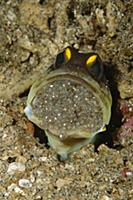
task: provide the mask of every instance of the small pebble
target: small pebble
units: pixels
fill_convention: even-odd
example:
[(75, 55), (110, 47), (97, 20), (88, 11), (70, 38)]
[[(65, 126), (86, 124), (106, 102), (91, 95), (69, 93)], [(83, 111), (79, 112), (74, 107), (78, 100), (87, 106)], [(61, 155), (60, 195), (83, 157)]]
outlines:
[(35, 182), (35, 176), (32, 174), (31, 173), (30, 178), (31, 183)]
[(16, 162), (12, 162), (14, 163), (9, 164), (8, 168), (7, 173), (12, 174), (16, 173), (17, 172), (21, 172), (25, 171), (25, 165), (21, 163)]
[(69, 185), (72, 181), (72, 179), (70, 178), (66, 178), (62, 179), (60, 178), (56, 181), (56, 185), (58, 189), (59, 189), (65, 186), (65, 185)]
[(100, 200), (111, 200), (113, 199), (108, 197), (108, 196), (105, 195), (101, 197)]
[(43, 162), (47, 161), (48, 158), (43, 156), (39, 158), (39, 161)]
[(19, 182), (19, 186), (23, 188), (28, 188), (32, 187), (32, 183), (27, 179), (20, 179)]
[(9, 188), (7, 188), (9, 193), (13, 191), (17, 193), (20, 193), (24, 195), (23, 189), (22, 191), (15, 183), (12, 183), (12, 184), (7, 187)]

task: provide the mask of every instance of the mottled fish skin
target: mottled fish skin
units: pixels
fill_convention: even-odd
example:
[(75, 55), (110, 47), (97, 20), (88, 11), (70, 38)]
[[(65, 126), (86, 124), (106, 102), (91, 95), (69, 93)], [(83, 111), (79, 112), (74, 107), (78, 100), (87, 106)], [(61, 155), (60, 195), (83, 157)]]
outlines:
[(29, 93), (27, 102), (27, 106), (24, 111), (30, 121), (31, 121), (44, 130), (48, 138), (49, 144), (60, 156), (61, 160), (66, 160), (71, 153), (79, 150), (84, 146), (90, 143), (94, 143), (97, 134), (105, 131), (105, 128), (109, 123), (111, 115), (112, 97), (108, 86), (107, 81), (104, 75), (103, 65), (99, 55), (93, 52), (89, 53), (79, 53), (78, 50), (72, 47), (67, 47), (62, 52), (57, 55), (56, 62), (47, 70), (45, 74), (36, 81), (31, 88)]

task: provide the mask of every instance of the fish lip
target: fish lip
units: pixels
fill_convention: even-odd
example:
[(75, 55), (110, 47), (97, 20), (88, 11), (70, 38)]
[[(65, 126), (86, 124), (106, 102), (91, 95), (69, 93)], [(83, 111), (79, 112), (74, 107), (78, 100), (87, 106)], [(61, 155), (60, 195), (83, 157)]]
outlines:
[(32, 116), (32, 109), (30, 105), (27, 105), (24, 110), (24, 112), (28, 118), (29, 120)]

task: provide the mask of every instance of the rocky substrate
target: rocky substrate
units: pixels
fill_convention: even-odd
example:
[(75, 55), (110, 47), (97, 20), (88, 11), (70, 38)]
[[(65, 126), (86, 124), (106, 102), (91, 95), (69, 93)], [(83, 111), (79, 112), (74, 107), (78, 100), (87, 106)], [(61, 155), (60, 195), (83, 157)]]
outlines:
[[(95, 1), (84, 0), (66, 1), (56, 0), (41, 1), (37, 0), (6, 0), (8, 1), (1, 0), (0, 5), (0, 109), (0, 200), (65, 200), (119, 200), (131, 200), (133, 196), (133, 95), (133, 39), (132, 28), (133, 20), (132, 16), (133, 10), (133, 1), (93, 0)], [(118, 111), (119, 117), (116, 116), (112, 126), (113, 136), (116, 144), (120, 143), (122, 147), (118, 149), (111, 149), (103, 145), (100, 146), (98, 154), (93, 152), (93, 146), (89, 145), (72, 155), (68, 161), (64, 162), (59, 162), (55, 153), (52, 149), (47, 147), (43, 142), (34, 137), (36, 134), (35, 126), (25, 117), (24, 112), (28, 91), (33, 82), (53, 63), (57, 54), (68, 45), (72, 45), (84, 52), (95, 51), (100, 55), (104, 63), (106, 75), (110, 82), (115, 105), (115, 107)]]

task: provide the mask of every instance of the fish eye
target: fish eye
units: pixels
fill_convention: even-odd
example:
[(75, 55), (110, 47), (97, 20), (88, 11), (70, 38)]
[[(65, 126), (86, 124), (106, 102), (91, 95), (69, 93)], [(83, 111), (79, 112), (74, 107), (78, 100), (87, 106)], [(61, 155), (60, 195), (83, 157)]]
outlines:
[(86, 60), (86, 64), (88, 67), (93, 64), (96, 60), (97, 59), (97, 55), (93, 55), (91, 56)]
[(71, 59), (72, 55), (72, 54), (71, 50), (68, 46), (65, 50), (57, 55), (55, 65), (57, 67), (62, 65), (62, 64), (67, 62)]
[(102, 77), (103, 73), (103, 66), (102, 62), (100, 58), (97, 54), (92, 54), (87, 58), (86, 62), (86, 66), (90, 73), (91, 73), (96, 77), (99, 79)]

